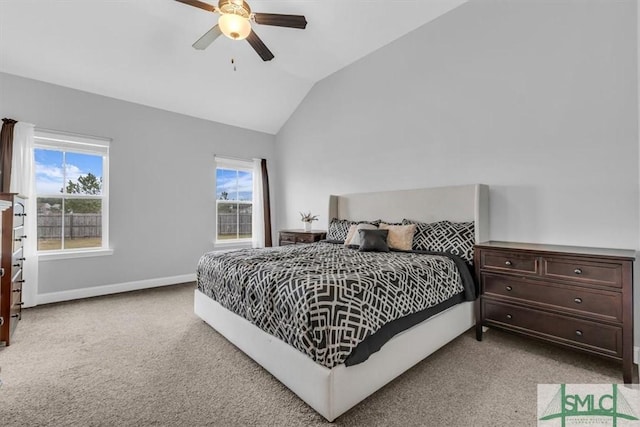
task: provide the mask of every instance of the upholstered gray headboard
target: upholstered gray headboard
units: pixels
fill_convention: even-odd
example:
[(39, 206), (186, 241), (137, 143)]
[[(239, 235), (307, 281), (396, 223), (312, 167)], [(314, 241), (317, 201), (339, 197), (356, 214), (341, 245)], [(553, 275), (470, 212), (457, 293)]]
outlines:
[(443, 220), (458, 222), (474, 221), (476, 244), (489, 240), (489, 186), (481, 184), (467, 185), (379, 192), (350, 194), (344, 195), (331, 195), (329, 203), (329, 218), (360, 220), (373, 220), (380, 219), (392, 222), (399, 222), (404, 218), (426, 222), (433, 222)]

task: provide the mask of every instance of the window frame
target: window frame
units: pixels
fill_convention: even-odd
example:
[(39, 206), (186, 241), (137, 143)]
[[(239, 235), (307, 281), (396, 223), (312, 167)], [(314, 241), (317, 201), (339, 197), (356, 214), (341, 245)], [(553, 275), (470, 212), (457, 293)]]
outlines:
[[(108, 138), (89, 136), (39, 129), (34, 130), (34, 165), (35, 167), (35, 150), (39, 149), (52, 150), (67, 153), (85, 154), (102, 157), (102, 182), (101, 195), (90, 195), (59, 193), (53, 194), (35, 192), (36, 203), (34, 215), (38, 216), (37, 205), (37, 199), (41, 197), (68, 199), (68, 198), (101, 200), (102, 243), (99, 247), (64, 249), (64, 221), (62, 228), (61, 249), (51, 250), (37, 250), (38, 259), (47, 260), (110, 255), (114, 252), (109, 245), (109, 170), (110, 144), (112, 140)], [(36, 167), (33, 171), (34, 189), (36, 186)], [(67, 183), (63, 181), (63, 188)], [(36, 228), (36, 240), (38, 239)]]
[[(253, 236), (253, 229), (252, 232), (252, 236), (248, 238), (238, 239), (218, 239), (218, 207), (221, 201), (218, 200), (217, 191), (217, 170), (222, 169), (239, 171), (251, 173), (252, 181), (255, 179), (254, 174), (253, 162), (249, 160), (233, 159), (215, 156), (214, 167), (214, 186), (215, 208), (215, 219), (214, 236), (213, 240), (214, 246), (249, 246), (252, 244)], [(253, 218), (253, 209), (254, 201), (252, 188), (252, 198), (250, 202), (252, 207), (252, 220)], [(246, 201), (242, 201), (236, 200), (235, 203), (249, 203)], [(222, 201), (223, 204), (229, 204), (228, 202)]]

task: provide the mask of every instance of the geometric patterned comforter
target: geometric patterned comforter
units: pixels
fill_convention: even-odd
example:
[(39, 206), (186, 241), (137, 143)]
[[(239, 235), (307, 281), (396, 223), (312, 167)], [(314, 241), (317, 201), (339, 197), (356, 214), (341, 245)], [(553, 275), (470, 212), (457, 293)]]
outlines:
[(463, 278), (452, 258), (442, 255), (429, 255), (407, 252), (360, 252), (340, 244), (322, 242), (313, 244), (207, 253), (200, 259), (197, 271), (198, 289), (231, 311), (243, 317), (266, 332), (279, 338), (310, 357), (317, 363), (330, 368), (343, 363), (358, 344), (389, 322), (433, 306), (470, 289), (473, 284), (463, 283)]

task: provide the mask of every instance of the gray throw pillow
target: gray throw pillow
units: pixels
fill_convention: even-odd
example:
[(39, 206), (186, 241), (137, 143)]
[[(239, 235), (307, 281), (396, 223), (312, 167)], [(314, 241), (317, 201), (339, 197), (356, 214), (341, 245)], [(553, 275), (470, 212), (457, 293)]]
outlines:
[(350, 228), (344, 243), (347, 246), (360, 246), (360, 236), (358, 231), (362, 229), (377, 229), (378, 227), (372, 224), (368, 223), (361, 223), (359, 224), (352, 224)]
[(389, 248), (387, 242), (388, 230), (380, 230), (382, 229), (370, 230), (362, 229), (358, 231), (360, 238), (360, 244), (359, 251), (366, 252), (370, 251), (373, 252), (389, 252)]
[(332, 218), (329, 224), (326, 240), (344, 243), (346, 239), (351, 225), (356, 224), (366, 223), (374, 225), (377, 227), (382, 220), (366, 221), (362, 221), (340, 220), (336, 218)]

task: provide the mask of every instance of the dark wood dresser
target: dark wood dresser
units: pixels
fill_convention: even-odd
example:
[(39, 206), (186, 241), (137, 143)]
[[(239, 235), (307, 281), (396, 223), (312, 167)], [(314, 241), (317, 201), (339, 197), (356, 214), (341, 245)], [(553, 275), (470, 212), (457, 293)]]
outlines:
[(299, 230), (281, 230), (279, 233), (279, 246), (306, 243), (312, 243), (317, 242), (326, 238), (326, 231), (320, 230), (305, 231), (301, 229)]
[(0, 279), (0, 342), (4, 342), (6, 346), (10, 346), (11, 337), (21, 317), (23, 276), (22, 270), (25, 259), (23, 251), (23, 242), (27, 237), (25, 233), (25, 209), (24, 200), (14, 193), (0, 193), (0, 200), (8, 202), (10, 206), (1, 212), (2, 228), (0, 266), (2, 275)]
[(476, 303), (476, 338), (482, 340), (482, 326), (496, 327), (622, 362), (624, 383), (633, 383), (633, 265), (636, 251), (503, 242), (487, 242), (476, 245), (474, 262), (480, 286), (480, 297)]

